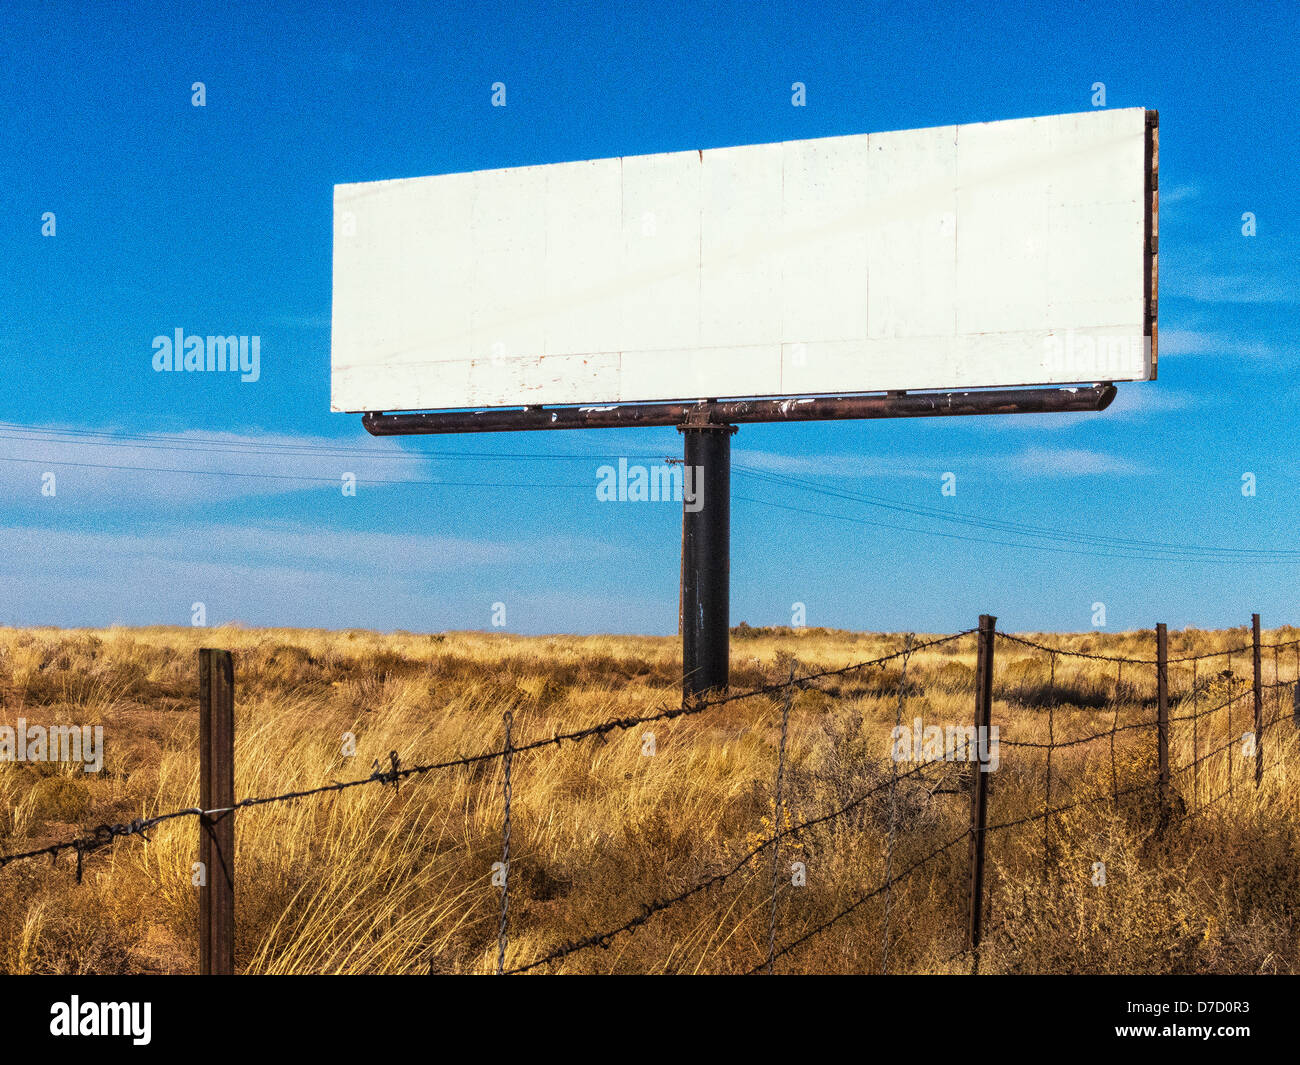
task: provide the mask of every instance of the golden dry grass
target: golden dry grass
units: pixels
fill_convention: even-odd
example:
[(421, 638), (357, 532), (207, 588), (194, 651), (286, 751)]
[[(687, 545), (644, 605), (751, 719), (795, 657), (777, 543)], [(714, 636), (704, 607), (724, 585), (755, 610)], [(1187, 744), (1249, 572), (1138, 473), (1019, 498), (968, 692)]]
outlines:
[[(673, 705), (680, 652), (674, 639), (227, 629), (0, 630), (0, 722), (103, 724), (106, 736), (105, 771), (93, 776), (74, 766), (0, 763), (0, 853), (17, 852), (69, 837), (84, 829), (196, 804), (196, 648), (222, 646), (236, 652), (238, 796), (270, 794), (366, 775), (394, 749), (406, 766), (499, 747), (503, 711), (513, 711), (516, 743)], [(1205, 760), (1194, 777), (1200, 804), (1233, 786), (1233, 794), (1158, 835), (1153, 734), (1143, 728), (1092, 743), (1053, 752), (1053, 807), (1086, 802), (1052, 818), (1048, 842), (1040, 819), (989, 836), (986, 972), (1300, 972), (1295, 732), (1287, 687), (1269, 693), (1266, 783), (1255, 792), (1251, 764), (1236, 751)], [(489, 881), (501, 847), (501, 764), (495, 761), (418, 776), (397, 789), (370, 785), (307, 801), (256, 807), (237, 814), (238, 968), (248, 973), (488, 973), (495, 964), (498, 891)], [(624, 924), (647, 901), (674, 894), (736, 862), (772, 832), (780, 701), (764, 696), (574, 745), (522, 753), (514, 758), (510, 965), (522, 964), (568, 940)], [(90, 855), (79, 887), (67, 856), (0, 868), (0, 970), (11, 972), (193, 972), (196, 949), (196, 822), (184, 818)], [(899, 709), (900, 662), (823, 682), (793, 699), (783, 820), (788, 826), (824, 814), (890, 779), (889, 733)], [(723, 887), (703, 892), (601, 948), (579, 952), (538, 972), (745, 972), (765, 958), (772, 863), (766, 851)], [(1153, 715), (1154, 670), (1059, 658), (1053, 679), (1045, 655), (999, 642), (995, 717), (1004, 741), (1041, 742), (1065, 741)], [(805, 935), (883, 880), (891, 814), (889, 790), (879, 790), (849, 814), (785, 841), (777, 944)], [(965, 840), (895, 885), (889, 899), (889, 972), (964, 972)], [(837, 667), (899, 650), (902, 637), (812, 630), (747, 630), (733, 639), (733, 684), (743, 690), (786, 675), (792, 655), (803, 671)], [(948, 762), (898, 786), (893, 803), (895, 875), (968, 825), (968, 773)], [(912, 656), (902, 719), (964, 725), (972, 719), (973, 638)], [(786, 972), (880, 972), (885, 897), (872, 899), (777, 963)], [(1004, 746), (990, 785), (990, 823), (1030, 818), (1044, 810), (1044, 752)], [(1153, 658), (1151, 633), (1042, 637), (1058, 647)], [(1250, 727), (1250, 698), (1196, 725), (1201, 756)], [(1173, 655), (1245, 644), (1241, 630), (1173, 634)], [(1203, 710), (1227, 693), (1220, 658), (1201, 668)], [(1192, 763), (1191, 723), (1173, 724), (1173, 765)], [(1175, 808), (1195, 809), (1191, 771), (1175, 773)], [(1171, 670), (1174, 694), (1191, 690), (1189, 669)], [(790, 886), (790, 862), (806, 864), (807, 886)], [(1237, 655), (1232, 682), (1240, 693), (1250, 662)], [(1278, 663), (1282, 679), (1296, 675), (1290, 651)], [(1092, 885), (1094, 862), (1106, 863), (1106, 886)], [(642, 731), (654, 732), (656, 754), (644, 756)], [(358, 737), (355, 756), (340, 753), (347, 732)], [(1295, 630), (1278, 630), (1266, 642), (1296, 639)], [(1116, 802), (1093, 800), (1142, 785)]]

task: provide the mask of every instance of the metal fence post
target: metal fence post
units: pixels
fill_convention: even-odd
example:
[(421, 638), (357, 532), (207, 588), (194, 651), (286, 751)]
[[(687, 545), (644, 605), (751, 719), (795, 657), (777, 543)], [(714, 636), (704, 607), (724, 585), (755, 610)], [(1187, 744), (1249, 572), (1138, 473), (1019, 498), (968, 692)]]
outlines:
[(199, 815), (199, 859), (204, 869), (199, 894), (200, 975), (233, 975), (234, 966), (235, 911), (234, 906), (234, 861), (235, 857), (234, 806), (234, 691), (232, 655), (229, 651), (205, 648), (198, 651), (200, 688), (199, 717), (200, 804), (202, 811), (225, 811)]
[(1168, 640), (1166, 623), (1158, 623), (1156, 627), (1157, 645), (1157, 730), (1158, 752), (1158, 789), (1162, 808), (1168, 803), (1170, 794), (1169, 738), (1168, 677)]
[(980, 958), (979, 952), (982, 933), (983, 890), (985, 854), (985, 833), (987, 817), (987, 774), (978, 758), (980, 737), (984, 735), (987, 748), (991, 718), (996, 617), (982, 614), (979, 618), (975, 688), (975, 746), (976, 758), (973, 762), (973, 774), (968, 862), (969, 866), (967, 949), (972, 955), (972, 974), (978, 974)]
[(1261, 634), (1260, 615), (1256, 612), (1252, 617), (1253, 694), (1254, 706), (1255, 756), (1255, 787), (1258, 789), (1262, 781), (1263, 771), (1263, 710), (1261, 664)]

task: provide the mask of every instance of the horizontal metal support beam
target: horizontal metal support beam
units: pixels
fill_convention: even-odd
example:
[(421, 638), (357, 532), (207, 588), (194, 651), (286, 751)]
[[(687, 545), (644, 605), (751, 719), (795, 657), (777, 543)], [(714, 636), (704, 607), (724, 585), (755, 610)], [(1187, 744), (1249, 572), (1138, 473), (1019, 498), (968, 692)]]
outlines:
[(364, 413), (363, 427), (374, 436), (525, 431), (559, 429), (724, 424), (803, 421), (1103, 411), (1117, 394), (1112, 383), (1078, 387), (942, 392), (892, 393), (856, 396), (628, 404), (601, 406), (540, 407), (411, 413)]
[(1117, 392), (1112, 384), (1081, 387), (941, 392), (893, 393), (857, 396), (655, 403), (576, 407), (493, 408), (478, 410), (386, 414), (373, 412), (363, 415), (363, 425), (372, 436), (525, 431), (550, 429), (727, 424), (769, 422), (1102, 411), (1109, 406)]

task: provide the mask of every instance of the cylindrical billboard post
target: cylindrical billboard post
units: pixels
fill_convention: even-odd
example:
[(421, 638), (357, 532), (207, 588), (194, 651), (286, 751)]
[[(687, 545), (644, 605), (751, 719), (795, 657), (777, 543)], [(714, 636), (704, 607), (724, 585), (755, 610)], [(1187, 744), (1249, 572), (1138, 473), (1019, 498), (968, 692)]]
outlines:
[(734, 424), (679, 425), (685, 439), (682, 498), (684, 519), (682, 586), (683, 695), (688, 701), (710, 692), (725, 692), (729, 679), (729, 642), (730, 438), (736, 431)]

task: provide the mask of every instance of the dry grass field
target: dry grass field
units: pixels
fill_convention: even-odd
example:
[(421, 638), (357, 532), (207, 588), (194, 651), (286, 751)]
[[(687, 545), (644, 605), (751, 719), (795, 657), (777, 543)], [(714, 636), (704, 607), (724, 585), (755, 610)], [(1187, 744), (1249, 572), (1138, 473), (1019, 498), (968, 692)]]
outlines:
[[(0, 722), (102, 724), (106, 740), (104, 770), (90, 775), (74, 765), (0, 763), (0, 854), (28, 850), (91, 829), (197, 803), (197, 647), (235, 651), (238, 796), (270, 794), (364, 776), (396, 750), (406, 766), (494, 749), (502, 743), (502, 712), (512, 710), (516, 743), (674, 705), (680, 652), (676, 639), (227, 629), (0, 630)], [(566, 941), (622, 925), (648, 901), (672, 895), (733, 864), (771, 833), (778, 817), (795, 826), (878, 788), (848, 814), (798, 833), (782, 843), (777, 945), (804, 934), (910, 863), (965, 830), (969, 816), (969, 767), (942, 762), (890, 789), (889, 733), (900, 710), (901, 662), (825, 680), (798, 692), (791, 707), (784, 810), (773, 802), (781, 698), (745, 698), (690, 716), (514, 757), (509, 967), (525, 963)], [(1292, 973), (1300, 971), (1297, 737), (1288, 686), (1268, 691), (1267, 771), (1260, 791), (1235, 744), (1192, 771), (1191, 723), (1173, 723), (1174, 808), (1189, 815), (1160, 833), (1153, 789), (1156, 740), (1145, 727), (1053, 752), (1052, 777), (1050, 839), (1040, 818), (989, 835), (985, 972)], [(237, 814), (238, 970), (249, 973), (484, 973), (495, 967), (499, 890), (489, 882), (502, 845), (502, 763), (494, 760), (297, 802), (262, 806)], [(88, 855), (80, 886), (70, 855), (0, 868), (0, 970), (10, 973), (191, 973), (196, 961), (196, 821), (185, 817)], [(1058, 657), (999, 640), (994, 713), (1005, 746), (990, 782), (990, 824), (1033, 818), (1044, 810), (1045, 751), (1005, 742), (1060, 742), (1152, 716), (1155, 669)], [(768, 849), (729, 881), (650, 918), (643, 926), (535, 972), (743, 973), (766, 958), (772, 867)], [(967, 845), (964, 840), (895, 885), (888, 898), (890, 973), (963, 972)], [(745, 690), (800, 671), (834, 668), (898, 651), (902, 636), (745, 628), (732, 639), (733, 685)], [(910, 658), (900, 716), (942, 725), (971, 723), (974, 639), (969, 636)], [(779, 972), (880, 972), (886, 905), (882, 893), (777, 961)], [(1120, 656), (1154, 657), (1152, 633), (1039, 637), (1056, 646)], [(1201, 663), (1199, 706), (1213, 706), (1249, 680), (1250, 656), (1235, 656), (1228, 679), (1224, 658)], [(1201, 756), (1250, 727), (1250, 697), (1197, 724)], [(1249, 644), (1248, 631), (1171, 633), (1172, 656)], [(1291, 651), (1266, 659), (1265, 681), (1296, 676)], [(1174, 696), (1191, 691), (1189, 666), (1170, 670)], [(806, 886), (791, 886), (789, 868), (797, 860), (807, 868)], [(1264, 635), (1267, 643), (1300, 636), (1287, 628)], [(356, 755), (342, 755), (344, 733), (356, 734)], [(1094, 862), (1105, 862), (1106, 885), (1094, 885)], [(653, 731), (655, 754), (644, 755), (643, 731)]]

